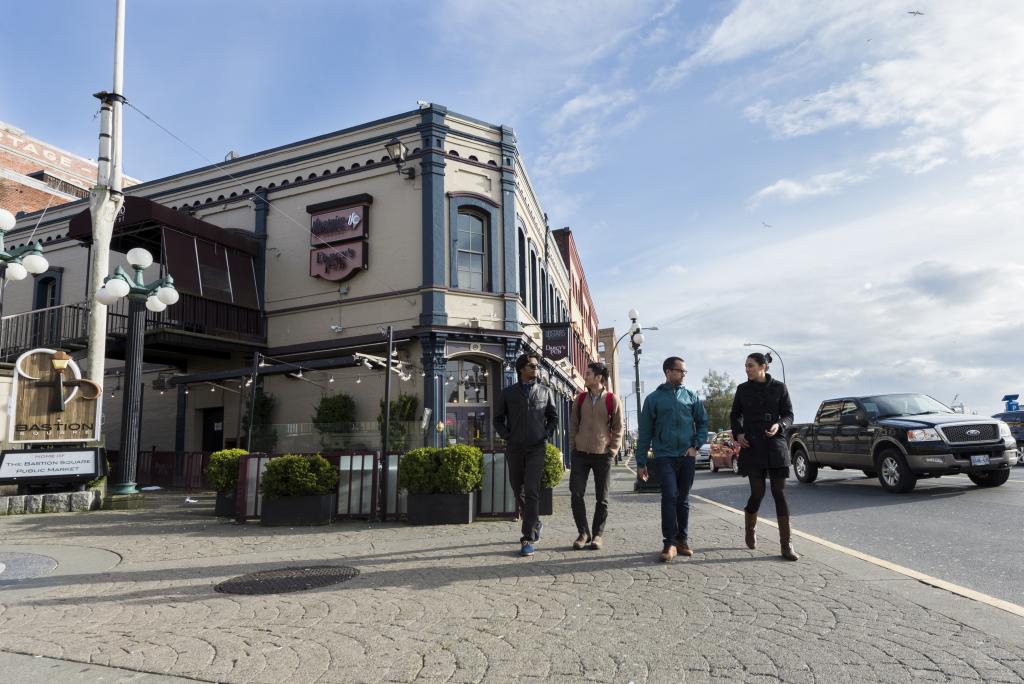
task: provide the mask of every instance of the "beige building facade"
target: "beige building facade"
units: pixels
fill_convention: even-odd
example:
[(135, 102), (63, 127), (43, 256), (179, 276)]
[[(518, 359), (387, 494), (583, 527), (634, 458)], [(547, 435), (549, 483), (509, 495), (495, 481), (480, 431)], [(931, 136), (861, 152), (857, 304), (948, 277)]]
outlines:
[[(523, 351), (542, 353), (548, 336), (568, 342), (566, 360), (545, 359), (542, 376), (557, 391), (566, 428), (569, 403), (582, 386), (582, 364), (598, 358), (597, 316), (588, 294), (579, 255), (558, 245), (521, 160), (513, 130), (431, 106), (134, 186), (116, 226), (110, 263), (128, 268), (124, 256), (131, 247), (145, 246), (157, 261), (145, 274), (147, 282), (169, 272), (183, 297), (164, 312), (147, 314), (141, 449), (207, 451), (248, 443), (245, 421), (255, 388), (273, 399), (272, 423), (277, 426), (275, 452), (306, 452), (325, 445), (312, 423), (321, 398), (342, 392), (353, 397), (362, 433), (347, 441), (348, 448), (377, 448), (376, 428), (385, 383), (386, 327), (391, 327), (395, 344), (392, 396), (415, 396), (417, 422), (427, 427), (415, 434), (409, 446), (455, 442), (494, 447), (491, 406), (495, 393), (516, 379), (512, 364)], [(47, 306), (40, 306), (39, 283), (21, 282), (6, 291), (3, 359), (33, 346), (61, 346), (83, 357), (91, 226), (87, 202), (80, 201), (25, 216), (8, 236), (9, 247), (31, 239), (41, 241), (53, 271)], [(104, 434), (108, 448), (117, 448), (120, 426), (125, 307), (121, 301), (108, 307), (108, 368), (104, 384)], [(406, 159), (391, 159), (385, 146), (396, 139), (406, 147)]]

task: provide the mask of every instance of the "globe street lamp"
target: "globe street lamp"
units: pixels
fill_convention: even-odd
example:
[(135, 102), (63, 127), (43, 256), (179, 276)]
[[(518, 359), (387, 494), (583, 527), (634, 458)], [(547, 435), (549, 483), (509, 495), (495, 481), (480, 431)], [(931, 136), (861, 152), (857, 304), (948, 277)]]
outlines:
[[(637, 422), (638, 436), (642, 409), (642, 396), (639, 372), (639, 360), (645, 340), (639, 320), (639, 312), (634, 308), (629, 311), (628, 315), (631, 320), (630, 345), (633, 351), (634, 359), (635, 383)], [(654, 471), (649, 471), (648, 481), (640, 480), (638, 467), (637, 479), (634, 486), (637, 491), (645, 491), (660, 490), (660, 485), (655, 477), (652, 477)]]
[(127, 255), (128, 263), (135, 272), (134, 279), (118, 265), (113, 276), (106, 277), (102, 287), (96, 292), (95, 299), (107, 307), (126, 295), (129, 299), (126, 352), (125, 357), (125, 386), (123, 394), (121, 435), (120, 442), (121, 466), (112, 489), (113, 494), (135, 494), (139, 439), (142, 366), (146, 310), (157, 313), (178, 302), (179, 294), (173, 284), (173, 279), (169, 274), (149, 284), (144, 283), (143, 273), (153, 262), (153, 256), (144, 248), (132, 248)]
[(771, 352), (774, 353), (775, 357), (779, 360), (782, 372), (782, 380), (784, 385), (786, 383), (785, 366), (780, 354), (773, 348), (765, 344), (759, 343), (746, 342), (742, 345), (746, 347), (755, 346), (760, 346), (769, 349), (771, 353), (768, 354), (766, 359), (770, 364), (773, 360)]
[(7, 280), (17, 281), (26, 278), (29, 274), (36, 275), (43, 273), (49, 269), (49, 265), (46, 259), (42, 255), (42, 248), (40, 243), (36, 242), (15, 248), (8, 251), (4, 244), (4, 235), (16, 226), (16, 220), (13, 214), (5, 209), (0, 209), (0, 353), (5, 348), (2, 324), (3, 316), (3, 295)]

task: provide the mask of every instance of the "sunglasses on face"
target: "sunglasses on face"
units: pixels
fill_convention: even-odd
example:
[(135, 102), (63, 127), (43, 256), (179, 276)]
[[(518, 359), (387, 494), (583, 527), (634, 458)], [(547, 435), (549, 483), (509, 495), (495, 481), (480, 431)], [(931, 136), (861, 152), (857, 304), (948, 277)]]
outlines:
[(681, 368), (670, 368), (669, 371), (674, 372), (679, 372), (683, 375), (684, 375), (688, 374), (686, 370)]
[(539, 369), (540, 366), (538, 364), (534, 364), (530, 363), (532, 364), (526, 364), (525, 368), (534, 369)]

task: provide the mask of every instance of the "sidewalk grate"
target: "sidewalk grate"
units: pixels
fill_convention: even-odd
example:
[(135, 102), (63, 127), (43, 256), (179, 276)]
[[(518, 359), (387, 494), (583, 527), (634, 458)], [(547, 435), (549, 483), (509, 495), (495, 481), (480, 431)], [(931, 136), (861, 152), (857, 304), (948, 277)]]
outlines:
[(357, 569), (346, 566), (316, 566), (287, 568), (251, 573), (227, 580), (216, 585), (215, 590), (222, 593), (252, 595), (258, 595), (295, 592), (320, 588), (348, 581), (360, 573)]

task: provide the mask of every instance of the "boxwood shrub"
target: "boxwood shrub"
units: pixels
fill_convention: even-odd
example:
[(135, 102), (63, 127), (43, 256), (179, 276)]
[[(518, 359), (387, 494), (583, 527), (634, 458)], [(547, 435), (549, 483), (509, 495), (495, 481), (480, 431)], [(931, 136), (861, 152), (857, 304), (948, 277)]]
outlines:
[(561, 452), (552, 443), (547, 443), (545, 449), (545, 463), (541, 481), (541, 488), (553, 488), (559, 484), (563, 477), (565, 470)]
[(399, 486), (407, 490), (411, 494), (443, 494), (466, 493), (480, 489), (483, 481), (483, 456), (480, 449), (466, 445), (456, 445), (440, 448), (426, 447), (409, 451), (401, 457), (399, 469)]
[(224, 449), (211, 454), (205, 472), (207, 480), (217, 492), (228, 492), (236, 490), (240, 456), (249, 453), (243, 449)]
[(261, 494), (269, 498), (323, 495), (333, 492), (338, 482), (339, 474), (336, 468), (320, 455), (298, 455), (290, 454), (270, 459), (261, 478)]

